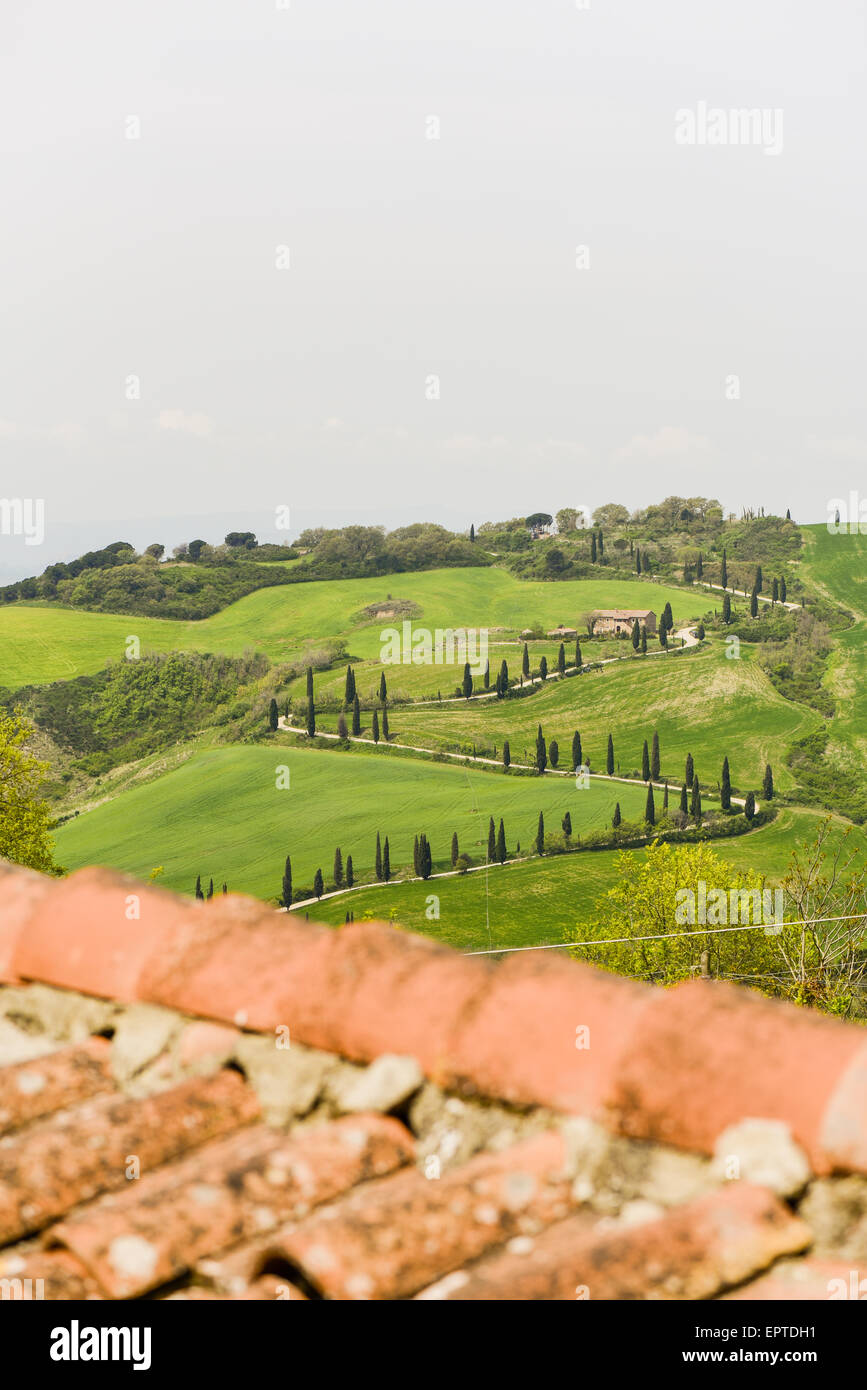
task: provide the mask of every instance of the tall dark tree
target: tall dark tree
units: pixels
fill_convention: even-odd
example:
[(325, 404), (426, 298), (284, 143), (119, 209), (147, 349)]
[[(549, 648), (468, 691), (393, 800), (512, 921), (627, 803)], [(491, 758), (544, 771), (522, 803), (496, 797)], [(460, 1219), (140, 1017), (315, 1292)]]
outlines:
[(414, 838), (413, 855), (413, 871), (415, 876), (419, 876), (419, 838), (417, 834)]
[(473, 680), (468, 661), (464, 666), (462, 685), (462, 691), (464, 698), (468, 699), (473, 693)]
[(688, 795), (686, 782), (684, 782), (681, 789), (680, 804), (680, 810), (683, 815), (688, 814)]
[(522, 671), (524, 678), (528, 678), (530, 674), (530, 662), (527, 642), (525, 642), (523, 647), (522, 662)]
[(432, 869), (432, 854), (428, 839), (426, 834), (421, 834), (419, 842), (419, 872), (420, 876), (423, 880), (427, 880), (430, 876)]
[(659, 629), (659, 639), (661, 647), (667, 650), (668, 646), (668, 631), (664, 626)]
[(775, 577), (772, 583), (772, 604), (776, 604), (779, 599), (779, 583), (777, 578)]
[(613, 736), (609, 732), (607, 746), (606, 769), (609, 776), (613, 776), (615, 767)]
[(571, 813), (567, 810), (562, 821), (562, 828), (564, 835), (567, 839), (571, 837), (572, 833)]
[(390, 863), (390, 850), (388, 837), (386, 836), (384, 841), (382, 859), (382, 877), (385, 882), (390, 881), (391, 874)]
[(471, 523), (469, 537), (470, 541), (473, 542), (475, 541), (475, 530), (474, 525), (475, 524)]
[(748, 822), (753, 821), (755, 814), (755, 796), (751, 790), (746, 794), (744, 806), (744, 815)]
[(669, 785), (666, 778), (664, 785), (664, 790), (663, 811), (667, 813), (669, 806)]
[(757, 566), (754, 586), (758, 594), (763, 592), (763, 577), (761, 564)]
[(375, 875), (378, 881), (382, 881), (382, 854), (380, 834), (381, 833), (377, 832), (376, 840), (375, 861)]
[(313, 670), (312, 666), (308, 666), (306, 676), (306, 694), (309, 701), (313, 696)]
[(729, 594), (725, 593), (723, 600), (722, 616), (724, 623), (729, 624), (731, 621), (731, 600)]
[(544, 854), (544, 816), (541, 811), (539, 815), (535, 845), (536, 854)]
[(491, 817), (489, 821), (487, 855), (487, 862), (494, 862), (496, 855), (496, 832), (494, 820)]
[(384, 704), (387, 700), (387, 686), (385, 673), (384, 670), (381, 674), (379, 689), (379, 699)]
[(309, 695), (307, 703), (307, 710), (306, 723), (307, 733), (309, 737), (314, 737), (316, 728), (313, 695)]
[(572, 757), (573, 771), (582, 765), (582, 747), (580, 734), (578, 730), (573, 733), (572, 746)]
[(619, 802), (616, 802), (615, 808), (612, 820), (612, 828), (616, 829), (621, 823), (621, 811)]
[(720, 788), (720, 800), (722, 811), (729, 811), (731, 808), (731, 787), (729, 763), (726, 755), (723, 760)]
[(786, 520), (791, 520), (791, 514), (790, 509), (787, 508), (786, 515)]
[(694, 774), (694, 763), (692, 754), (688, 753), (686, 758), (685, 767), (685, 782), (688, 788), (692, 786)]
[(333, 880), (337, 888), (343, 887), (344, 875), (342, 855), (339, 845), (335, 850), (333, 870)]
[(505, 740), (503, 745), (502, 758), (504, 767), (507, 768), (510, 766), (511, 757), (510, 756), (510, 748), (509, 741)]
[(508, 693), (509, 683), (509, 674), (507, 662), (504, 658), (501, 663), (500, 674), (500, 679), (501, 693), (504, 697)]
[(385, 742), (389, 742), (389, 727), (388, 714), (386, 709), (383, 709), (382, 718), (382, 735)]
[(539, 772), (544, 774), (547, 764), (547, 754), (544, 736), (543, 735), (541, 725), (539, 725), (537, 730), (536, 743), (536, 765)]
[(222, 895), (226, 896), (228, 891), (227, 887), (227, 883), (224, 882), (222, 885)]
[(640, 646), (640, 650), (642, 654), (646, 654), (647, 650), (647, 631), (646, 626), (642, 625), (641, 629)]
[(507, 856), (507, 851), (504, 824), (504, 820), (500, 818), (497, 837), (496, 856), (499, 863), (505, 863)]
[(348, 707), (353, 703), (356, 693), (356, 686), (354, 673), (351, 665), (347, 665), (345, 677), (344, 706)]
[(591, 563), (597, 563), (597, 542), (595, 533), (591, 533), (591, 542), (590, 557)]
[(647, 794), (644, 818), (647, 824), (651, 825), (655, 825), (655, 809), (653, 784), (649, 783), (647, 789)]
[(700, 581), (703, 577), (703, 557), (701, 552), (699, 552), (696, 567), (696, 576)]
[(650, 774), (652, 779), (658, 780), (660, 773), (660, 745), (658, 731), (653, 733), (650, 767)]
[(727, 562), (727, 553), (725, 548), (723, 551), (721, 566), (721, 585), (724, 590), (728, 587)]
[(637, 651), (640, 645), (640, 628), (637, 616), (633, 621), (632, 632), (631, 636), (633, 649)]
[(597, 540), (598, 554), (601, 561), (604, 554), (604, 541), (602, 529), (600, 528), (597, 534)]
[(756, 618), (758, 611), (758, 597), (757, 590), (754, 588), (751, 593), (750, 598), (750, 613), (751, 617)]
[(773, 799), (774, 793), (774, 784), (771, 764), (767, 764), (765, 768), (763, 779), (763, 796), (765, 800), (769, 800)]
[(646, 738), (643, 742), (642, 757), (642, 780), (646, 782), (650, 780), (650, 763), (648, 745)]
[(540, 678), (542, 682), (546, 682), (548, 671), (547, 658), (543, 655), (540, 660), (539, 671)]
[(483, 683), (485, 691), (490, 690), (490, 663), (488, 659), (485, 664), (485, 668), (483, 676)]
[(354, 870), (352, 856), (348, 855), (346, 863), (346, 883), (348, 888), (352, 888), (354, 883)]
[(360, 701), (357, 692), (353, 701), (352, 724), (352, 735), (357, 736), (361, 734)]
[(785, 577), (781, 577), (780, 582), (780, 601), (785, 604), (787, 600), (787, 586)]
[(635, 566), (636, 574), (640, 575), (642, 572), (641, 551), (637, 546), (635, 552)]
[(271, 698), (269, 708), (269, 727), (272, 732), (277, 730), (279, 719), (278, 708), (276, 698)]
[(317, 868), (315, 872), (313, 886), (313, 891), (317, 899), (321, 899), (324, 889), (324, 881), (321, 868)]
[(380, 736), (380, 729), (377, 709), (374, 709), (372, 715), (372, 735), (374, 742), (378, 744)]
[(559, 674), (561, 677), (565, 675), (566, 667), (565, 647), (563, 642), (561, 642), (559, 647), (557, 664)]
[(292, 878), (291, 859), (288, 855), (285, 862), (282, 886), (282, 905), (287, 908), (291, 907), (292, 895)]
[(692, 818), (696, 823), (700, 823), (702, 816), (702, 809), (700, 787), (697, 775), (693, 780), (690, 810)]
[(548, 754), (550, 765), (556, 770), (559, 760), (559, 746), (557, 741), (552, 739), (549, 743), (548, 748)]
[(457, 832), (453, 832), (451, 844), (450, 860), (452, 868), (456, 866), (460, 851), (459, 850), (459, 844)]
[(211, 877), (209, 881), (209, 887), (207, 893), (207, 900), (212, 900), (214, 892), (214, 887), (213, 878)]
[(580, 646), (580, 641), (576, 636), (575, 649), (575, 666), (580, 669), (582, 662), (582, 656)]
[(666, 602), (663, 611), (662, 618), (666, 631), (669, 632), (673, 630), (674, 624), (672, 610), (670, 602)]

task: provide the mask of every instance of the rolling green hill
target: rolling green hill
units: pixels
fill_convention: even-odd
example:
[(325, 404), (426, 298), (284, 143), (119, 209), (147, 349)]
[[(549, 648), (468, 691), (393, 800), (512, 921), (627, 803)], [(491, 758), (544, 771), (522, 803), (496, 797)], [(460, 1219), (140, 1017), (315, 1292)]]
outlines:
[(804, 528), (807, 544), (803, 568), (811, 583), (822, 592), (841, 603), (856, 617), (853, 627), (835, 633), (835, 648), (824, 683), (834, 699), (836, 710), (830, 730), (829, 753), (842, 766), (851, 768), (853, 776), (863, 777), (867, 769), (867, 535), (829, 534), (826, 525)]

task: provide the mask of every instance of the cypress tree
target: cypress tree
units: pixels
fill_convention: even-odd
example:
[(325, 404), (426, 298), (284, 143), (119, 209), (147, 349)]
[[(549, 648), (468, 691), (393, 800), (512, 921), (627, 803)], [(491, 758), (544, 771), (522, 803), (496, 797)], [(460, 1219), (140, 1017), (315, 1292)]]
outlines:
[(204, 901), (204, 895), (201, 884), (201, 877), (197, 875), (195, 890), (195, 896), (197, 900)]
[(557, 768), (559, 760), (559, 746), (557, 740), (551, 740), (548, 747), (548, 754), (550, 765), (555, 769)]
[(308, 665), (306, 677), (306, 693), (308, 700), (312, 698), (313, 694), (313, 667)]
[(507, 768), (510, 766), (510, 746), (508, 740), (505, 740), (503, 747), (502, 758), (504, 767)]
[(472, 522), (470, 528), (470, 533), (469, 538), (471, 542), (475, 542), (475, 530), (474, 525)]
[(272, 732), (277, 730), (279, 717), (276, 698), (272, 698), (269, 707), (269, 727)]
[(650, 782), (647, 788), (647, 794), (645, 812), (644, 816), (646, 823), (652, 826), (655, 824), (655, 808), (653, 786)]
[(544, 854), (544, 817), (541, 811), (539, 815), (535, 845), (536, 854)]
[(384, 842), (382, 860), (382, 874), (385, 882), (390, 881), (391, 874), (390, 865), (390, 853), (388, 836), (386, 836)]
[(658, 732), (653, 733), (650, 769), (651, 778), (658, 780), (660, 773), (660, 746)]
[(731, 621), (731, 600), (729, 594), (725, 593), (723, 600), (722, 616), (724, 623), (729, 624)]
[(667, 813), (669, 806), (669, 785), (666, 778), (664, 785), (664, 792), (663, 811)]
[(353, 736), (359, 736), (361, 732), (360, 701), (357, 692), (353, 700), (352, 712), (352, 732)]
[(212, 900), (214, 892), (214, 887), (213, 878), (211, 877), (209, 882), (209, 886), (207, 894), (207, 900)]
[(387, 700), (387, 688), (385, 672), (383, 671), (381, 674), (379, 689), (379, 698), (382, 703), (385, 704)]
[(374, 742), (378, 744), (380, 736), (380, 730), (377, 710), (374, 708), (372, 718), (372, 735)]
[(772, 603), (775, 604), (779, 601), (779, 583), (777, 578), (775, 577), (772, 584)]
[(767, 764), (765, 768), (763, 780), (763, 796), (765, 800), (769, 800), (773, 799), (774, 791), (773, 775), (771, 765)]
[(419, 855), (419, 838), (417, 834), (414, 838), (413, 855), (413, 871), (415, 876), (419, 876), (419, 866), (420, 862)]
[(339, 845), (335, 850), (333, 870), (333, 877), (336, 888), (340, 888), (343, 886), (344, 876), (342, 854)]
[(346, 863), (346, 883), (348, 888), (352, 888), (354, 883), (354, 870), (352, 856), (348, 855)]
[(684, 782), (681, 789), (680, 804), (680, 810), (683, 815), (686, 815), (688, 811), (688, 801), (687, 784)]
[(376, 840), (375, 861), (375, 875), (378, 881), (382, 881), (382, 856), (380, 834), (381, 833), (377, 832)]
[(606, 769), (609, 776), (614, 775), (614, 748), (612, 736), (610, 732), (608, 736)]
[(576, 636), (575, 651), (575, 664), (577, 668), (580, 668), (582, 664), (582, 658), (580, 646), (580, 641)]
[(582, 763), (582, 749), (580, 733), (576, 730), (573, 735), (572, 744), (572, 757), (573, 771), (577, 769)]
[(385, 741), (389, 742), (389, 727), (387, 710), (383, 708), (382, 719), (382, 735)]
[(356, 694), (355, 677), (351, 665), (347, 665), (345, 680), (344, 706), (348, 707), (353, 703)]
[(759, 564), (756, 570), (755, 582), (754, 586), (758, 594), (759, 593), (763, 592), (763, 578), (761, 565)]
[(504, 658), (501, 663), (500, 676), (501, 693), (503, 697), (508, 693), (509, 683), (509, 675), (507, 662)]
[(420, 838), (419, 855), (419, 865), (420, 875), (423, 880), (427, 880), (430, 876), (432, 868), (432, 854), (426, 834), (422, 834)]
[(688, 753), (686, 758), (685, 769), (685, 782), (688, 788), (692, 786), (694, 774), (694, 761), (691, 753)]
[(227, 888), (227, 884), (224, 882), (222, 885), (222, 895), (226, 896), (228, 891)]
[(787, 587), (785, 577), (780, 578), (780, 599), (782, 603), (786, 603), (787, 599)]
[(324, 882), (321, 868), (317, 868), (314, 877), (313, 890), (316, 898), (320, 900), (324, 890)]
[(591, 533), (591, 550), (590, 555), (591, 563), (597, 563), (597, 542), (595, 533)]
[(566, 667), (565, 647), (563, 642), (561, 642), (559, 647), (558, 656), (558, 671), (561, 677), (565, 675)]
[(633, 621), (632, 633), (631, 636), (633, 649), (637, 651), (639, 649), (640, 641), (640, 629), (638, 620), (636, 617)]
[(721, 585), (723, 589), (726, 589), (728, 584), (727, 567), (727, 554), (725, 548), (723, 551), (721, 566)]
[(459, 844), (457, 832), (453, 832), (451, 844), (451, 850), (450, 861), (453, 869), (456, 865), (459, 855)]
[(731, 808), (731, 788), (729, 762), (727, 756), (723, 760), (721, 779), (720, 795), (721, 809), (728, 812)]
[(572, 833), (572, 825), (570, 812), (567, 809), (562, 821), (562, 827), (564, 835), (567, 839), (571, 837)]
[(791, 514), (790, 509), (787, 508), (786, 514), (786, 518), (787, 520), (791, 520)]
[(702, 816), (701, 796), (700, 791), (699, 781), (696, 775), (693, 781), (690, 811), (693, 819), (696, 823), (700, 823)]
[(544, 737), (542, 731), (541, 725), (538, 726), (536, 741), (536, 765), (539, 772), (544, 774), (547, 764), (547, 755)]
[(696, 567), (696, 576), (700, 581), (703, 577), (703, 557), (701, 552), (699, 552)]
[(291, 859), (288, 855), (285, 862), (282, 886), (282, 905), (288, 909), (291, 905), (292, 895), (292, 880)]
[(612, 820), (612, 828), (615, 829), (620, 826), (622, 817), (619, 802), (616, 802), (614, 813)]
[(494, 862), (496, 855), (496, 833), (494, 820), (490, 817), (489, 824), (487, 854), (487, 862)]
[(490, 690), (490, 664), (489, 660), (486, 660), (483, 681), (485, 691)]
[(642, 780), (646, 782), (650, 780), (650, 764), (648, 746), (646, 738), (643, 743), (642, 758)]
[(314, 737), (316, 728), (314, 703), (312, 695), (308, 696), (306, 721), (307, 733), (309, 737)]
[(469, 699), (473, 692), (473, 682), (469, 664), (470, 663), (466, 662), (464, 668), (462, 686), (462, 692), (465, 698)]
[(703, 641), (705, 638), (705, 628), (703, 622), (699, 622), (699, 623), (696, 629), (696, 635), (699, 641)]
[(505, 863), (507, 857), (506, 840), (504, 826), (504, 820), (500, 818), (497, 837), (496, 856), (499, 863)]
[(636, 574), (640, 575), (642, 571), (641, 556), (640, 548), (636, 547), (635, 552), (635, 564)]
[(548, 671), (547, 658), (543, 655), (540, 660), (539, 672), (541, 681), (546, 682)]
[(523, 647), (522, 662), (522, 673), (525, 678), (529, 677), (530, 671), (530, 665), (528, 647), (527, 643), (525, 642)]
[(659, 638), (660, 644), (663, 649), (667, 649), (668, 645), (668, 639), (667, 630), (664, 626), (659, 629)]
[(674, 626), (672, 610), (670, 602), (666, 602), (663, 612), (662, 619), (667, 632), (672, 631)]
[(751, 791), (746, 794), (744, 808), (744, 815), (748, 822), (752, 821), (755, 815), (755, 798), (753, 792)]
[(750, 614), (752, 618), (756, 618), (758, 611), (758, 599), (757, 590), (754, 588), (751, 593), (750, 600)]
[(643, 624), (641, 628), (640, 647), (641, 654), (646, 654), (647, 650), (647, 632), (646, 628)]

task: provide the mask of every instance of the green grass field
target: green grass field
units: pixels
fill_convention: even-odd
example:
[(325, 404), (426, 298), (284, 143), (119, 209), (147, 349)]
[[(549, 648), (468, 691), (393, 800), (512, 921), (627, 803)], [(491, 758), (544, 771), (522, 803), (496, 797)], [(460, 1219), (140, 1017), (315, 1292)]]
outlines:
[[(393, 873), (411, 866), (413, 836), (422, 831), (428, 835), (437, 869), (447, 869), (453, 830), (474, 861), (484, 860), (489, 816), (504, 817), (508, 849), (532, 844), (541, 810), (549, 830), (559, 830), (563, 814), (569, 809), (575, 834), (608, 826), (618, 800), (625, 820), (643, 815), (646, 794), (643, 788), (594, 780), (589, 789), (577, 790), (573, 778), (527, 778), (404, 758), (289, 747), (275, 743), (267, 747), (243, 745), (198, 752), (178, 769), (106, 802), (62, 825), (57, 833), (57, 858), (70, 869), (97, 862), (145, 878), (158, 864), (165, 867), (159, 882), (189, 894), (198, 875), (266, 899), (278, 895), (284, 857), (291, 854), (296, 887), (309, 886), (318, 866), (330, 886), (335, 846), (352, 857), (357, 877), (373, 871), (376, 832), (389, 836)], [(277, 790), (277, 769), (289, 767), (290, 788)]]
[[(594, 770), (604, 771), (608, 733), (614, 736), (615, 760), (624, 776), (640, 769), (643, 741), (659, 731), (663, 775), (680, 782), (687, 753), (692, 751), (701, 782), (716, 785), (724, 757), (728, 756), (734, 785), (758, 791), (765, 763), (772, 763), (781, 791), (793, 781), (783, 760), (791, 739), (817, 726), (818, 714), (786, 700), (777, 692), (743, 643), (739, 660), (728, 660), (721, 642), (678, 656), (662, 656), (620, 663), (564, 680), (552, 680), (531, 696), (520, 699), (466, 702), (437, 706), (395, 708), (388, 716), (392, 740), (433, 749), (501, 747), (507, 738), (514, 762), (532, 760), (537, 727), (541, 723), (546, 739), (557, 738), (563, 761), (569, 756), (574, 729), (580, 730), (583, 750)], [(324, 714), (317, 726), (333, 733), (337, 715)], [(363, 717), (362, 733), (369, 732), (369, 716)]]
[(0, 609), (0, 687), (52, 681), (98, 670), (108, 660), (122, 660), (127, 635), (137, 635), (144, 650), (188, 649), (238, 655), (253, 647), (277, 661), (289, 659), (310, 642), (343, 636), (354, 655), (369, 659), (379, 658), (381, 629), (392, 624), (392, 619), (362, 620), (364, 607), (390, 599), (419, 605), (412, 623), (432, 629), (455, 627), (524, 629), (538, 623), (547, 630), (562, 622), (575, 628), (582, 613), (595, 607), (650, 607), (659, 613), (668, 600), (678, 624), (698, 616), (708, 608), (708, 594), (641, 581), (570, 581), (559, 583), (523, 582), (501, 569), (448, 569), (378, 578), (309, 583), (256, 591), (209, 618), (195, 622), (95, 613), (36, 604), (14, 604)]
[(835, 701), (836, 712), (831, 725), (829, 751), (835, 760), (852, 769), (853, 775), (862, 777), (867, 769), (867, 535), (830, 535), (825, 525), (805, 528), (807, 550), (803, 565), (807, 577), (826, 594), (840, 602), (855, 615), (856, 623), (851, 628), (835, 633), (835, 647), (824, 682)]

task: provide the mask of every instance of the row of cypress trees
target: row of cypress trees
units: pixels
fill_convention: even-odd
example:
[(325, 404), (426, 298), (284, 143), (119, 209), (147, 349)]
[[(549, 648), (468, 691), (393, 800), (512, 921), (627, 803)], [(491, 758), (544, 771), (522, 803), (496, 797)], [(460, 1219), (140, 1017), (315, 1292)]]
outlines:
[[(196, 880), (195, 891), (195, 898), (200, 901), (213, 899), (214, 894), (214, 881), (211, 876), (207, 891), (204, 891), (202, 887), (201, 876), (199, 875)], [(226, 895), (228, 890), (226, 881), (222, 885), (222, 894)]]

